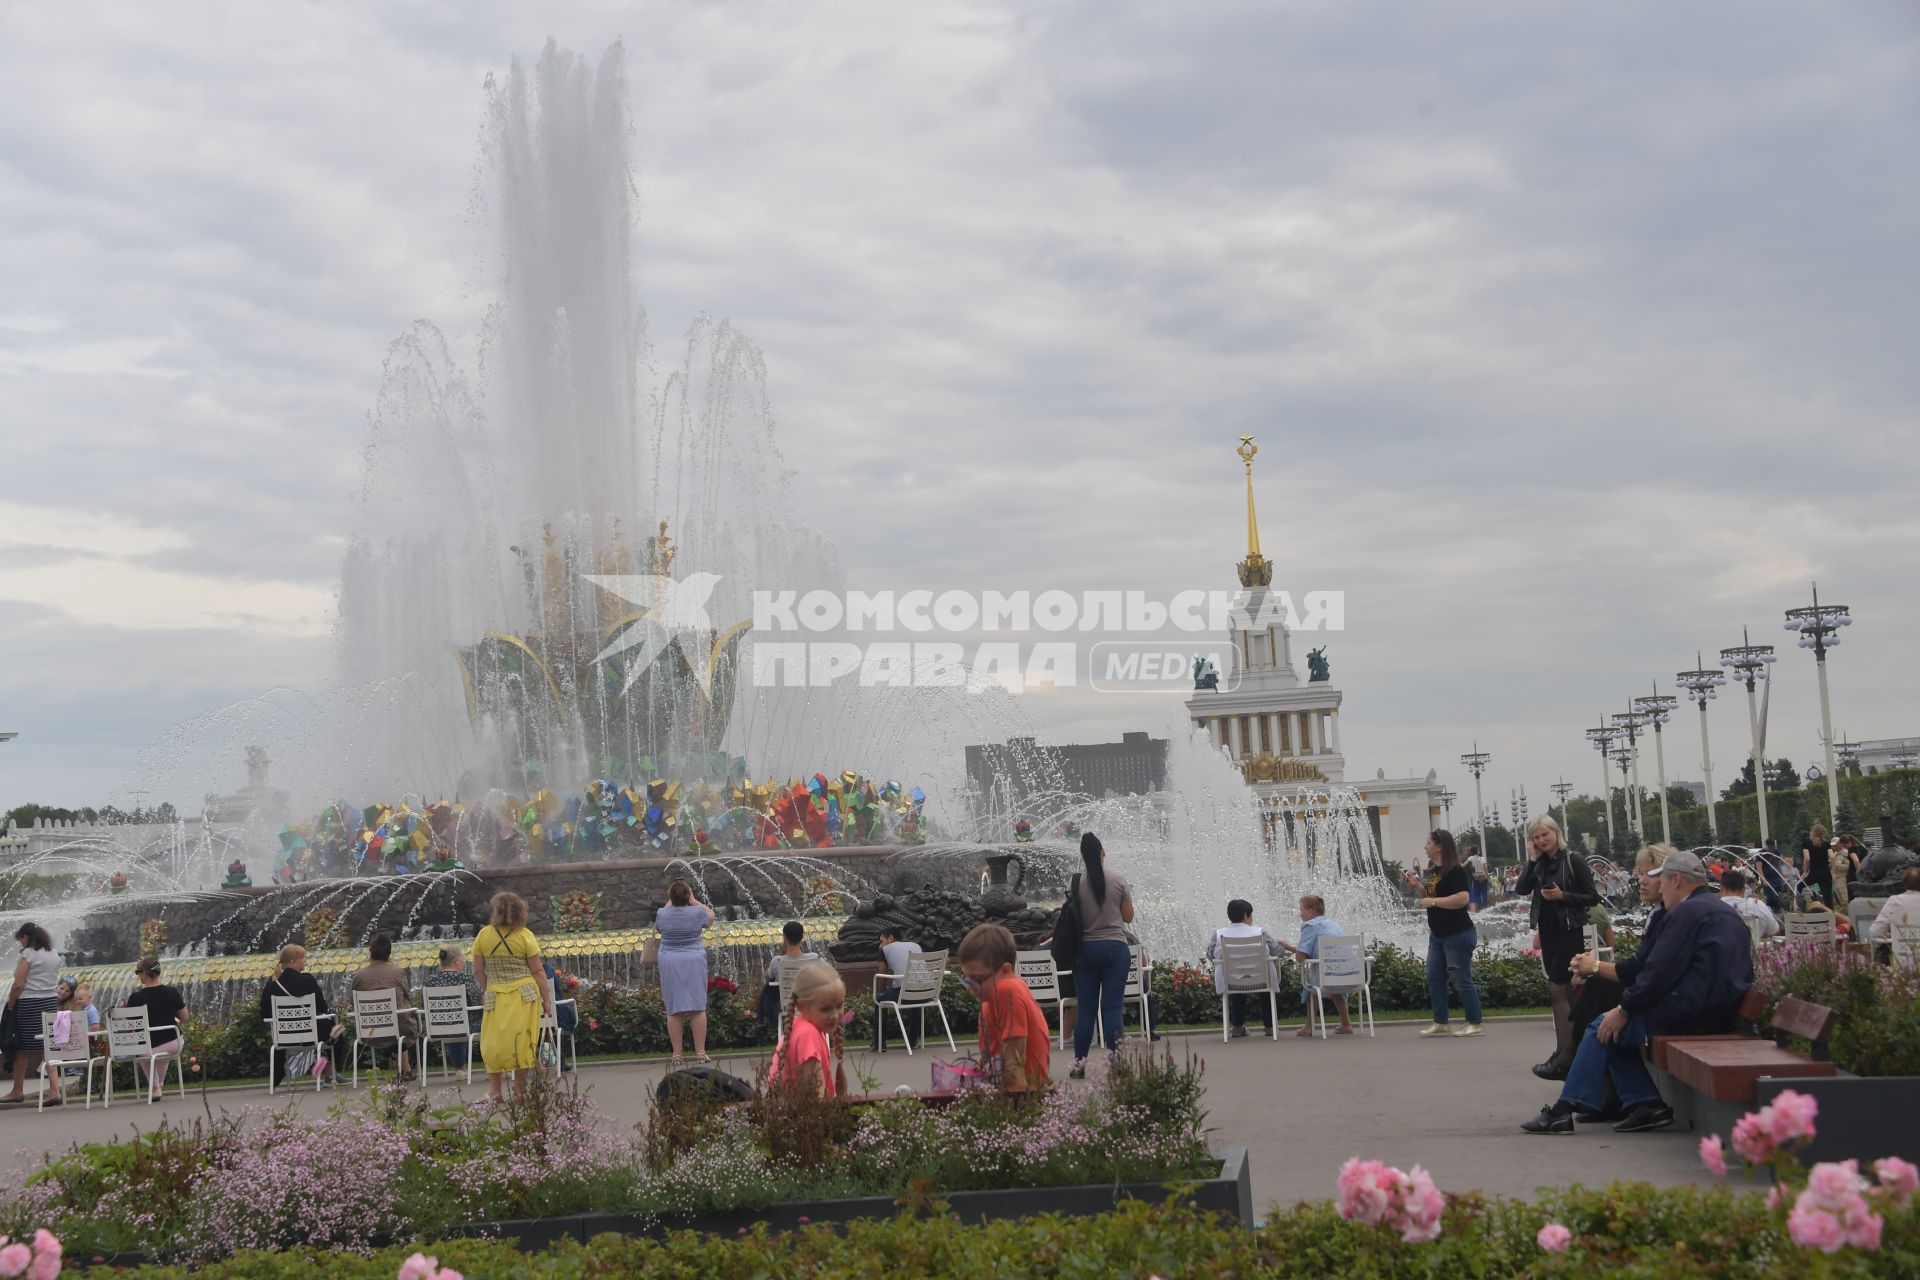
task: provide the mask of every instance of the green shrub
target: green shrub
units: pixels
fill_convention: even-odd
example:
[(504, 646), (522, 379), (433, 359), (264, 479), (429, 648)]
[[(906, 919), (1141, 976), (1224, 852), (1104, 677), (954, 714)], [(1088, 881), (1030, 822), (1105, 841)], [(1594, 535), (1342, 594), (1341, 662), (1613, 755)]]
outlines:
[[(455, 1240), (424, 1249), (471, 1280), (538, 1277), (542, 1280), (757, 1280), (762, 1277), (1003, 1277), (1269, 1277), (1275, 1280), (1320, 1280), (1327, 1275), (1377, 1280), (1472, 1276), (1476, 1280), (1784, 1280), (1920, 1275), (1920, 1213), (1911, 1207), (1889, 1213), (1878, 1253), (1847, 1250), (1829, 1257), (1795, 1247), (1759, 1196), (1725, 1190), (1621, 1184), (1602, 1190), (1569, 1189), (1535, 1202), (1450, 1197), (1441, 1238), (1429, 1244), (1403, 1245), (1392, 1232), (1341, 1221), (1324, 1201), (1278, 1211), (1257, 1231), (1176, 1205), (1126, 1204), (1114, 1212), (1086, 1218), (1037, 1217), (969, 1226), (926, 1202), (893, 1219), (719, 1238), (680, 1233), (662, 1241), (607, 1235), (525, 1256), (499, 1241)], [(363, 1257), (304, 1251), (244, 1254), (191, 1273), (206, 1280), (391, 1280), (412, 1245)], [(1575, 1237), (1567, 1253), (1547, 1254), (1536, 1243), (1538, 1228), (1551, 1221), (1570, 1227)], [(122, 1273), (134, 1280), (187, 1280), (184, 1269), (149, 1267)]]

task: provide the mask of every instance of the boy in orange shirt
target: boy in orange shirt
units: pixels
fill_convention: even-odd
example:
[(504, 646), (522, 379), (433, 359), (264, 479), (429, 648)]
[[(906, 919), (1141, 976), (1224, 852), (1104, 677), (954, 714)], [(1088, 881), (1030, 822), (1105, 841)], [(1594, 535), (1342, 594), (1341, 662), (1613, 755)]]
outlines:
[(1050, 1085), (1050, 1033), (1042, 1011), (1026, 985), (1013, 971), (1018, 951), (1009, 930), (997, 924), (981, 924), (970, 931), (961, 944), (957, 954), (963, 982), (981, 1004), (979, 1042), (981, 1054), (1000, 1058), (1002, 1091), (1012, 1093), (1028, 1093)]

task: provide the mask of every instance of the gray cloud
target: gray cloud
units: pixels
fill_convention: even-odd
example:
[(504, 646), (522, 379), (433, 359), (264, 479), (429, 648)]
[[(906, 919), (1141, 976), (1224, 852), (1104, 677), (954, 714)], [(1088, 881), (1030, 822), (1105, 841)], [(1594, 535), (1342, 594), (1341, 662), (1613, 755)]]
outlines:
[[(696, 312), (727, 313), (763, 346), (799, 518), (834, 536), (855, 585), (1219, 586), (1241, 551), (1236, 434), (1258, 432), (1265, 547), (1290, 583), (1348, 591), (1351, 630), (1331, 642), (1356, 767), (1444, 771), (1472, 737), (1496, 753), (1494, 784), (1592, 778), (1579, 727), (1753, 625), (1767, 642), (1815, 575), (1862, 618), (1832, 667), (1838, 718), (1853, 737), (1910, 732), (1920, 677), (1899, 659), (1915, 629), (1912, 426), (1915, 179), (1910, 175), (1920, 35), (1904, 5), (1537, 6), (1457, 6), (807, 6), (580, 6), (534, 19), (514, 5), (128, 10), (94, 30), (55, 9), (10, 12), (0, 69), (22, 109), (0, 116), (0, 398), (12, 502), (110, 516), (167, 533), (138, 563), (256, 597), (269, 583), (332, 590), (386, 345), (419, 316), (470, 345), (486, 288), (473, 175), (482, 76), (553, 36), (591, 54), (625, 34), (640, 192), (636, 266), (661, 360)], [(103, 627), (41, 602), (10, 606), (0, 708), (26, 736), (4, 748), (5, 800), (98, 801), (163, 725), (275, 685), (325, 679), (327, 644), (261, 627), (189, 632)], [(1170, 711), (1078, 690), (1033, 700), (1035, 717), (1064, 740), (1158, 725)], [(1774, 743), (1800, 760), (1818, 732), (1810, 659), (1782, 653)], [(1719, 773), (1731, 774), (1743, 717), (1716, 710)], [(0, 546), (10, 572), (47, 553)]]

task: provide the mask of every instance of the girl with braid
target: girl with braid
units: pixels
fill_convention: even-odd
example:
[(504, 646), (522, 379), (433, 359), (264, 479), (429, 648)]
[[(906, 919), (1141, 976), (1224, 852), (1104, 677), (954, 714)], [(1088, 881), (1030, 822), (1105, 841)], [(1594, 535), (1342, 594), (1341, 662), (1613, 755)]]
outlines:
[(829, 964), (810, 964), (799, 967), (786, 1011), (786, 1033), (777, 1046), (768, 1076), (769, 1082), (786, 1080), (810, 1096), (843, 1097), (847, 1090), (842, 1020), (846, 997), (844, 984)]

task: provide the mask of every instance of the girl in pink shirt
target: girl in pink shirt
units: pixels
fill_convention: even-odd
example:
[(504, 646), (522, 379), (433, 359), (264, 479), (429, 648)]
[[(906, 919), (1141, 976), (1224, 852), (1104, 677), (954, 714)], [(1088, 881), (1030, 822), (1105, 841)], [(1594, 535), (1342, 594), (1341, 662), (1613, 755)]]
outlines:
[(776, 1047), (768, 1081), (790, 1080), (801, 1090), (814, 1096), (837, 1097), (847, 1092), (841, 1022), (845, 1003), (845, 986), (830, 964), (802, 965), (795, 978), (787, 1014), (787, 1032)]

